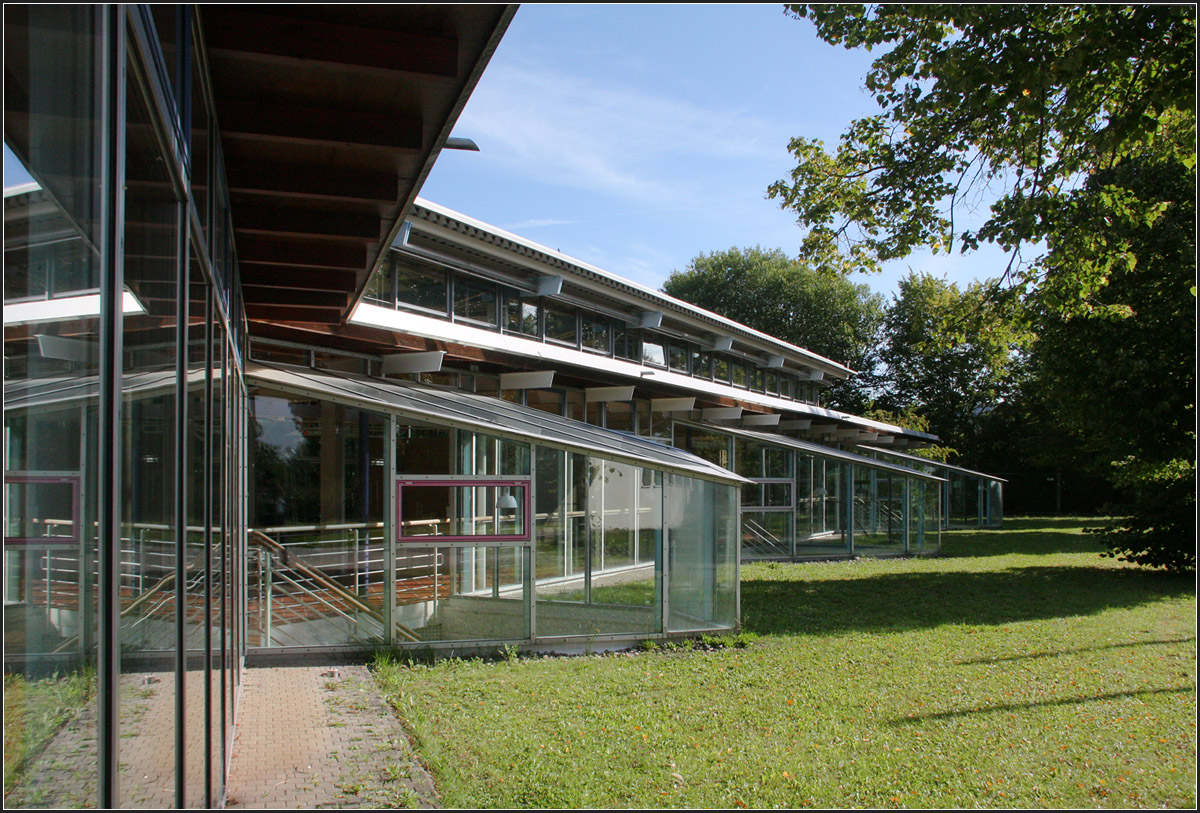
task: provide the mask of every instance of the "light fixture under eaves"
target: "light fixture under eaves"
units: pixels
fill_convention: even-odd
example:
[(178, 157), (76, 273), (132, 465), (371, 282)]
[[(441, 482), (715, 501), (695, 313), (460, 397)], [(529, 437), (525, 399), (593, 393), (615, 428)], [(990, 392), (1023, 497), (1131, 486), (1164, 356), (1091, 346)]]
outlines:
[(443, 148), (448, 149), (470, 151), (479, 151), (479, 147), (472, 139), (461, 137), (448, 137)]

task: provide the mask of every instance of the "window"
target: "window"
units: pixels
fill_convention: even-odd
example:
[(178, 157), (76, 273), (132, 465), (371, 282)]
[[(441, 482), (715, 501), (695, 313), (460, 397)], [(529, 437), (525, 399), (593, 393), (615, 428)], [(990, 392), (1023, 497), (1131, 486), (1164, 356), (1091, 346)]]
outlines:
[(459, 318), (493, 327), (497, 326), (497, 293), (495, 284), (463, 276), (456, 276), (454, 282), (454, 316)]
[(687, 343), (672, 341), (669, 345), (669, 354), (668, 358), (669, 368), (686, 374), (689, 369), (689, 356)]
[(721, 355), (713, 356), (713, 379), (726, 383), (730, 381), (730, 363), (728, 358)]
[(396, 284), (396, 301), (401, 305), (409, 306), (435, 312), (443, 316), (447, 315), (447, 273), (443, 270), (418, 265), (407, 259), (394, 254), (391, 258), (395, 268)]
[(547, 303), (544, 308), (545, 316), (545, 339), (577, 347), (577, 335), (576, 314), (574, 309), (551, 303)]
[(531, 337), (537, 337), (539, 333), (539, 300), (535, 295), (522, 293), (513, 289), (506, 289), (504, 302), (505, 314), (504, 327), (506, 331), (520, 334)]
[(666, 367), (666, 356), (664, 343), (660, 340), (656, 339), (642, 338), (641, 359), (643, 363), (655, 366)]
[(582, 313), (580, 318), (581, 328), (581, 343), (583, 348), (607, 354), (611, 354), (610, 339), (610, 328), (608, 320), (604, 317), (594, 314)]

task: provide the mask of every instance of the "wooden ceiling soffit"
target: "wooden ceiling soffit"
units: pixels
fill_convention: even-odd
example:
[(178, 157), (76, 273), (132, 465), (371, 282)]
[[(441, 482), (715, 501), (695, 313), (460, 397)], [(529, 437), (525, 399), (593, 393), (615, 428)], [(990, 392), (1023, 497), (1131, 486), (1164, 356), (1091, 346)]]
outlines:
[(236, 232), (241, 233), (260, 233), (290, 235), (299, 237), (318, 236), (376, 241), (380, 239), (383, 223), (376, 212), (356, 212), (341, 210), (324, 210), (289, 208), (257, 204), (242, 203), (237, 210)]
[(274, 238), (267, 235), (240, 235), (237, 244), (240, 264), (277, 265), (324, 269), (343, 269), (353, 271), (357, 277), (367, 262), (368, 253), (365, 243), (359, 242)]
[(398, 190), (397, 174), (341, 168), (334, 170), (312, 165), (271, 163), (239, 159), (227, 155), (226, 159), (231, 184), (230, 191), (236, 193), (256, 193), (282, 197), (294, 197), (306, 200), (320, 199), (394, 203)]
[(386, 113), (363, 110), (344, 110), (262, 100), (236, 100), (227, 98), (220, 102), (221, 128), (223, 137), (259, 139), (296, 144), (313, 144), (356, 147), (376, 147), (391, 150), (419, 150), (423, 144), (421, 117), (396, 111)]
[(369, 27), (295, 18), (230, 8), (222, 10), (214, 27), (222, 51), (287, 58), (393, 71), (402, 71), (454, 78), (457, 73), (458, 43), (456, 39), (408, 32), (387, 31)]
[(317, 290), (267, 285), (254, 285), (242, 283), (245, 303), (270, 304), (316, 308), (329, 308), (344, 309), (350, 296), (348, 292), (332, 292), (325, 290)]
[(281, 305), (273, 303), (254, 303), (248, 302), (244, 304), (247, 320), (275, 322), (274, 321), (329, 324), (337, 324), (340, 320), (342, 309), (333, 307), (309, 307), (286, 305)]
[(276, 288), (294, 288), (312, 291), (325, 291), (349, 295), (355, 280), (353, 271), (343, 270), (300, 268), (276, 265), (261, 265), (253, 263), (242, 262), (239, 266), (244, 287), (257, 286)]

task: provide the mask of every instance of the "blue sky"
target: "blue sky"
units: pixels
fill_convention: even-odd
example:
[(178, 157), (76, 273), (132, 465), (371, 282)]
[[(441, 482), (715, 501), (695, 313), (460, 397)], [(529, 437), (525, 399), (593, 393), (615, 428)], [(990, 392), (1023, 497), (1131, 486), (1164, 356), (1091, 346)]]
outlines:
[[(876, 111), (861, 85), (872, 55), (829, 45), (817, 39), (811, 23), (784, 15), (781, 5), (522, 5), (458, 122), (454, 134), (475, 139), (481, 152), (443, 151), (421, 193), (423, 197), (655, 288), (698, 253), (757, 245), (796, 253), (802, 234), (793, 217), (764, 195), (769, 184), (788, 175), (794, 164), (785, 148), (791, 136), (817, 137), (833, 147), (851, 118)], [(1000, 275), (1006, 259), (999, 251), (983, 250), (967, 257), (918, 255), (889, 266), (883, 274), (856, 278), (889, 295), (910, 267), (942, 275), (961, 286), (977, 278)]]
[[(803, 234), (792, 217), (764, 195), (769, 184), (788, 175), (794, 164), (785, 148), (791, 136), (817, 137), (833, 147), (851, 118), (876, 111), (861, 85), (872, 55), (833, 47), (817, 39), (811, 23), (785, 16), (780, 5), (575, 5), (522, 5), (459, 120), (454, 134), (475, 139), (481, 152), (443, 151), (420, 194), (424, 197), (654, 288), (699, 253), (759, 245), (795, 254)], [(983, 249), (966, 257), (922, 254), (889, 265), (882, 274), (855, 278), (888, 295), (909, 268), (930, 271), (962, 286), (974, 279), (1000, 275), (1007, 257), (997, 250)], [(21, 182), (24, 174), (5, 148), (5, 185)]]

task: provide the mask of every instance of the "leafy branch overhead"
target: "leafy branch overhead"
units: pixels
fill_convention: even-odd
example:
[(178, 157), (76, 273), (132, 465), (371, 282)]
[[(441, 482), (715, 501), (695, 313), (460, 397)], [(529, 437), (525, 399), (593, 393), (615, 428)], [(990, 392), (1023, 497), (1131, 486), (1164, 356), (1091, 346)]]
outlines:
[[(817, 265), (846, 272), (878, 270), (880, 264), (926, 246), (935, 252), (966, 251), (990, 241), (1013, 253), (1004, 282), (1037, 284), (1038, 269), (1019, 266), (1020, 247), (1053, 239), (1084, 198), (1111, 209), (1114, 217), (1152, 221), (1162, 209), (1162, 201), (1132, 197), (1121, 190), (1085, 188), (1087, 177), (1150, 151), (1177, 164), (1181, 173), (1195, 171), (1195, 9), (1191, 6), (1044, 6), (1022, 5), (792, 5), (791, 14), (812, 20), (821, 39), (848, 48), (881, 49), (864, 82), (882, 112), (851, 122), (833, 153), (818, 139), (794, 138), (788, 147), (798, 162), (790, 177), (770, 185), (769, 195), (794, 212), (806, 230), (800, 255)], [(1089, 269), (1102, 285), (1105, 268)], [(1189, 130), (1163, 139), (1165, 129)], [(986, 214), (974, 209), (994, 199)], [(1079, 278), (1085, 288), (1098, 281)]]

